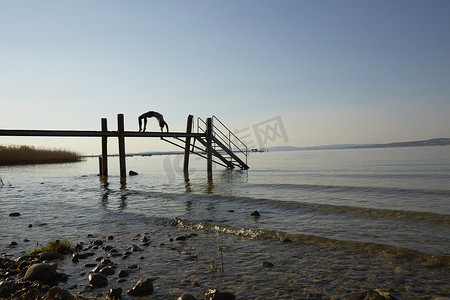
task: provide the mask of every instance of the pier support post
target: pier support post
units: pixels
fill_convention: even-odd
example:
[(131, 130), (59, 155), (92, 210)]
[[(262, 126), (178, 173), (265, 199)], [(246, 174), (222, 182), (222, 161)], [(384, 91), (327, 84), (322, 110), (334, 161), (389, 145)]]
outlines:
[(213, 124), (212, 123), (212, 118), (207, 118), (206, 123), (206, 141), (207, 145), (206, 149), (207, 155), (207, 175), (208, 179), (212, 179), (212, 128)]
[[(183, 169), (184, 173), (188, 172), (189, 165), (190, 145), (191, 141), (191, 137), (188, 135), (186, 138), (185, 143), (184, 162), (184, 164)], [(192, 132), (192, 129), (193, 115), (189, 115), (187, 120), (187, 124), (186, 133), (189, 134)]]
[[(107, 155), (108, 157), (107, 150), (107, 136), (102, 136), (102, 150), (101, 165), (100, 176), (104, 176), (107, 177), (108, 175), (108, 168)], [(101, 121), (101, 129), (103, 133), (107, 132), (107, 120), (106, 118), (102, 118)]]
[(124, 118), (123, 114), (118, 114), (117, 116), (118, 130), (118, 138), (119, 154), (120, 174), (121, 179), (127, 178), (126, 177), (126, 169), (125, 152), (125, 148), (124, 127)]

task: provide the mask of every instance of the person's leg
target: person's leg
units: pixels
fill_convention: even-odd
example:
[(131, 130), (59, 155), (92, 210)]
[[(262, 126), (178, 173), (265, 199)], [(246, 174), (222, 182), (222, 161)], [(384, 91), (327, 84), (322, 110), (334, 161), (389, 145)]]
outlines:
[(143, 132), (145, 132), (147, 124), (147, 118), (144, 118), (144, 125)]

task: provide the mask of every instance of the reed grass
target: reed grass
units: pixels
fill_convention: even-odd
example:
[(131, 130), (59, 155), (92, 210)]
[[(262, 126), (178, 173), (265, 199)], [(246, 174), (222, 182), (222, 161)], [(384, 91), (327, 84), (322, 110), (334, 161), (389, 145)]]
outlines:
[(12, 145), (4, 146), (0, 145), (0, 165), (8, 165), (31, 164), (61, 163), (70, 162), (75, 162), (81, 160), (81, 154), (71, 151), (58, 149), (51, 149), (37, 148), (33, 146), (21, 145)]

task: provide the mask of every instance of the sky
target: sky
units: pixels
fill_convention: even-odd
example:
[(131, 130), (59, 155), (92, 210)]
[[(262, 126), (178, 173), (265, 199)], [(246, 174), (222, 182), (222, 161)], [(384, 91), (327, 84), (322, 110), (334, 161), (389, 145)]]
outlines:
[[(450, 136), (450, 0), (400, 0), (396, 1), (324, 0), (313, 1), (297, 0), (198, 0), (186, 1), (164, 0), (100, 0), (94, 1), (0, 0), (0, 129), (43, 129), (100, 130), (101, 118), (108, 118), (108, 130), (117, 130), (117, 114), (124, 114), (126, 130), (138, 130), (137, 116), (152, 109), (163, 114), (172, 131), (185, 131), (187, 115), (206, 118), (214, 115), (246, 142), (258, 146), (311, 146), (335, 144), (357, 144), (420, 140)], [(21, 144), (74, 150), (86, 154), (101, 152), (100, 138), (0, 137), (0, 145)], [(154, 138), (131, 138), (126, 141), (127, 152), (174, 150), (172, 146)], [(149, 119), (148, 131), (160, 131), (155, 119)], [(109, 153), (116, 152), (116, 141), (109, 139)]]

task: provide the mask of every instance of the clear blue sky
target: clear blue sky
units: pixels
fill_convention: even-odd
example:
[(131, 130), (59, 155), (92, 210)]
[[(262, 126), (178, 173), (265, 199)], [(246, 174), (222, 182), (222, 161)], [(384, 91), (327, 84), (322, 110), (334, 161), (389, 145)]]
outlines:
[[(147, 110), (161, 111), (173, 131), (184, 131), (187, 114), (204, 117), (216, 115), (232, 129), (244, 129), (278, 116), (282, 119), (289, 141), (280, 139), (272, 142), (280, 145), (307, 146), (342, 143), (378, 143), (424, 139), (450, 136), (450, 0), (350, 1), (255, 0), (133, 1), (92, 1), (0, 0), (0, 129), (66, 129), (99, 130), (101, 117), (107, 117), (111, 131), (116, 129), (116, 114), (125, 114), (125, 130), (138, 130), (137, 117)], [(30, 144), (40, 146), (69, 148), (84, 153), (99, 153), (100, 141), (96, 139), (36, 138), (0, 138), (0, 144)], [(156, 139), (130, 139), (126, 146), (128, 151), (149, 151), (173, 148)], [(149, 120), (149, 129), (159, 131), (156, 120)], [(116, 143), (110, 140), (112, 153)]]

